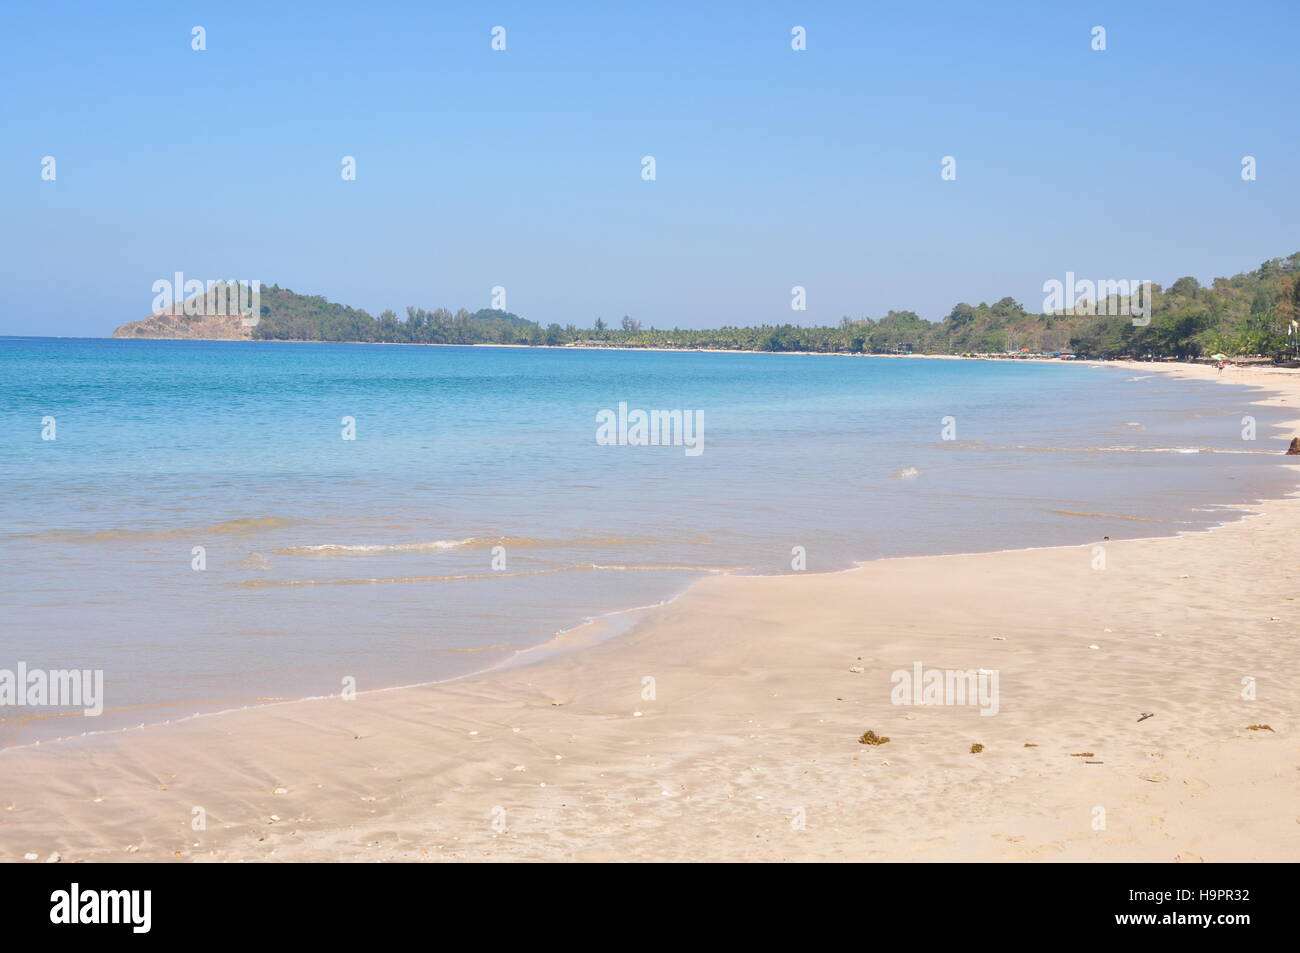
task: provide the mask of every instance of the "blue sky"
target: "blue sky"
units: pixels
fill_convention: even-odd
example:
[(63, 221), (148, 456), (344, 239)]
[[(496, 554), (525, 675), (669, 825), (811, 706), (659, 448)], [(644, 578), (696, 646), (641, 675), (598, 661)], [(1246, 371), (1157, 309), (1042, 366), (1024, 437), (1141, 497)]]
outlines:
[[(1300, 78), (1300, 4), (1158, 3), (749, 3), (317, 3), (306, 13), (264, 3), (12, 4), (0, 34), (0, 271), (8, 294), (0, 334), (99, 336), (149, 313), (157, 278), (254, 278), (366, 308), (489, 307), (492, 286), (506, 286), (508, 309), (535, 320), (583, 325), (631, 314), (647, 325), (692, 327), (783, 322), (819, 323), (907, 308), (938, 320), (955, 304), (1013, 296), (1037, 311), (1048, 278), (1213, 278), (1300, 249), (1300, 140), (1293, 105)], [(791, 286), (807, 287), (807, 311), (790, 311)], [(1242, 156), (1257, 157), (1258, 180), (1241, 181)], [(807, 28), (807, 51), (790, 50), (792, 26)], [(357, 181), (340, 179), (342, 156), (357, 157)], [(41, 158), (57, 158), (57, 180), (41, 181)], [(657, 181), (641, 180), (642, 156), (656, 157)], [(1107, 28), (1107, 50), (1091, 50), (1092, 26)], [(943, 156), (957, 158), (956, 181), (939, 177)], [(206, 28), (207, 50), (191, 50), (192, 26)], [(490, 30), (506, 27), (507, 50), (492, 51)]]

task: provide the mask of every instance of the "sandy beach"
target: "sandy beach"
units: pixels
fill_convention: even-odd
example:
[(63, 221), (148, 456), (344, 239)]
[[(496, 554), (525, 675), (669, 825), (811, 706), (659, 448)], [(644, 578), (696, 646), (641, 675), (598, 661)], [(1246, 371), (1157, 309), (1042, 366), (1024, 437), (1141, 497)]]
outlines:
[[(877, 561), (834, 574), (706, 578), (668, 605), (636, 612), (609, 638), (605, 621), (576, 630), (540, 658), (452, 682), (281, 704), (0, 752), (0, 859), (81, 861), (603, 861), (790, 860), (813, 861), (1293, 861), (1300, 857), (1300, 695), (1294, 563), (1300, 550), (1300, 498), (1254, 506), (1251, 516), (1202, 533), (1057, 548)], [(891, 672), (930, 669), (997, 672), (999, 693), (995, 717), (972, 705), (901, 705), (891, 702)], [(1144, 363), (1134, 369), (1254, 385), (1262, 402), (1300, 406), (1300, 372)], [(1262, 436), (1256, 448), (1284, 453), (1287, 440)], [(880, 746), (858, 742), (868, 729), (890, 740)]]

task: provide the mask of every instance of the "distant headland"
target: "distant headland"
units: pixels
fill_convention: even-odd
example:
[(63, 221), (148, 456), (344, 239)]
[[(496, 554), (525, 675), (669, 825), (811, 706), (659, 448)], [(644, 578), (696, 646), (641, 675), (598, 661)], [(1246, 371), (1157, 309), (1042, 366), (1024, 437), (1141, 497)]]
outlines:
[(1268, 260), (1254, 270), (1202, 285), (1193, 277), (1180, 277), (1166, 288), (1145, 281), (1137, 311), (1138, 289), (1128, 298), (1129, 282), (1081, 282), (1065, 289), (1064, 307), (1056, 308), (1061, 299), (1061, 282), (1054, 280), (1042, 313), (1032, 313), (1009, 296), (991, 304), (958, 303), (942, 321), (929, 321), (910, 311), (890, 311), (880, 319), (844, 316), (836, 327), (784, 324), (708, 329), (658, 329), (624, 315), (615, 327), (598, 317), (590, 328), (554, 323), (545, 326), (501, 309), (456, 310), (407, 307), (404, 319), (389, 309), (379, 315), (273, 285), (260, 289), (260, 316), (214, 313), (206, 296), (195, 296), (180, 306), (116, 328), (113, 338), (534, 346), (878, 354), (1073, 356), (1084, 358), (1201, 358), (1220, 354), (1282, 360), (1298, 356), (1297, 326), (1300, 321), (1300, 253)]

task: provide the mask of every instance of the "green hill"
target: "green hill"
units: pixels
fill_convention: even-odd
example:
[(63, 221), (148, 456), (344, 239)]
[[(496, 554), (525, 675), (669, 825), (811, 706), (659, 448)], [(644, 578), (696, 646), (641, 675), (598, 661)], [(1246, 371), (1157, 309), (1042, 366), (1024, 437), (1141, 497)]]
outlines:
[(405, 320), (400, 320), (392, 310), (383, 311), (377, 318), (362, 310), (331, 302), (320, 296), (304, 295), (273, 285), (261, 291), (262, 319), (252, 332), (253, 339), (442, 344), (519, 343), (520, 331), (526, 335), (536, 324), (511, 313), (486, 309), (471, 313), (462, 308), (454, 313), (442, 308), (431, 311), (408, 307)]

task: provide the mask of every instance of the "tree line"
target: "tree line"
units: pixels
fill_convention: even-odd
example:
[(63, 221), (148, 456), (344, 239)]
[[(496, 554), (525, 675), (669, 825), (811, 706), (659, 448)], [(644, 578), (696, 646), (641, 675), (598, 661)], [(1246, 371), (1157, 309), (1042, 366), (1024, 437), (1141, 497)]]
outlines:
[(626, 315), (615, 326), (598, 317), (590, 327), (553, 323), (545, 326), (505, 311), (406, 308), (405, 318), (388, 309), (375, 318), (367, 312), (274, 286), (262, 290), (262, 321), (252, 330), (256, 339), (427, 344), (505, 344), (539, 346), (598, 345), (620, 347), (852, 353), (981, 354), (1072, 354), (1087, 358), (1194, 358), (1217, 354), (1281, 358), (1293, 355), (1295, 322), (1300, 321), (1300, 253), (1264, 262), (1258, 269), (1202, 285), (1193, 277), (1180, 277), (1167, 288), (1152, 285), (1148, 323), (1136, 323), (1127, 314), (1032, 313), (1008, 296), (992, 304), (958, 303), (942, 321), (929, 321), (910, 311), (891, 311), (879, 318), (844, 316), (835, 327), (785, 324), (692, 329), (647, 327)]

